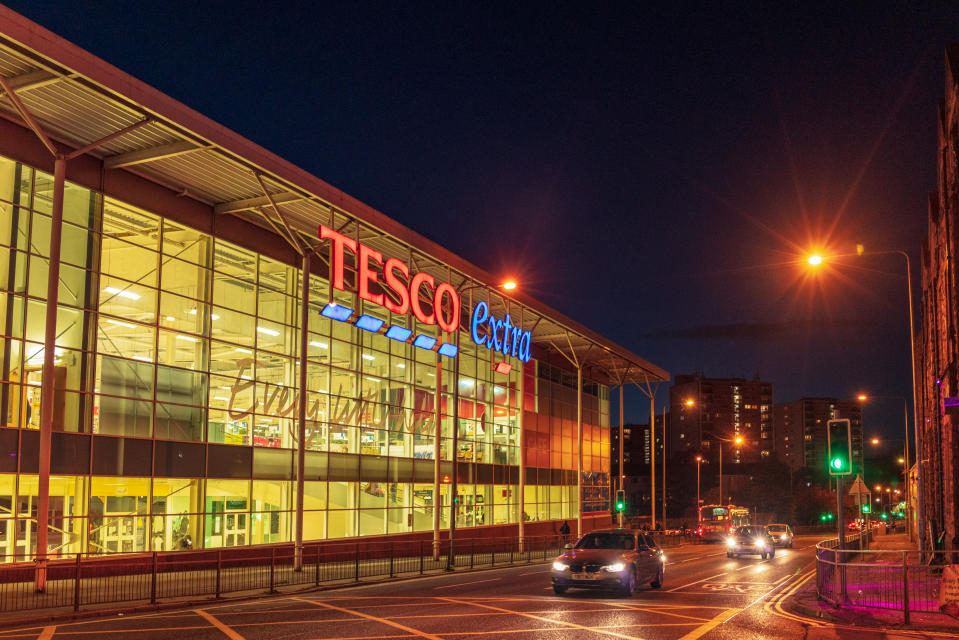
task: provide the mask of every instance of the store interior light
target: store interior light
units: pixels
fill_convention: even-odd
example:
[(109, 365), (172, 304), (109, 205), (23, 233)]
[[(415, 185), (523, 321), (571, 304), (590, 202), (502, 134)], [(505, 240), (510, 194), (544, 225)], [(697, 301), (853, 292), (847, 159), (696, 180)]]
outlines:
[(109, 294), (114, 295), (132, 300), (138, 300), (142, 297), (140, 295), (131, 291), (123, 290), (110, 286), (106, 287), (103, 291)]
[(271, 336), (272, 337), (276, 337), (280, 335), (280, 332), (266, 327), (258, 326), (256, 330), (260, 333)]
[(495, 372), (501, 374), (506, 375), (510, 373), (513, 365), (505, 361), (501, 361), (496, 364), (494, 368)]
[(328, 344), (326, 343), (315, 341), (311, 341), (309, 344), (314, 347), (322, 349), (326, 349), (328, 348)]

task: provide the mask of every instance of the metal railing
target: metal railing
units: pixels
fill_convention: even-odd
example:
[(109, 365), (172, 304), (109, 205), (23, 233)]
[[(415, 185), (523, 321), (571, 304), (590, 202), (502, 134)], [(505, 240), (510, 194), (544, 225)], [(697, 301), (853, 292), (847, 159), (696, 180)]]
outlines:
[[(838, 608), (843, 606), (895, 610), (902, 611), (906, 625), (910, 620), (910, 612), (939, 612), (938, 595), (943, 566), (947, 559), (944, 551), (890, 550), (872, 550), (860, 544), (860, 535), (848, 536), (845, 548), (839, 550), (838, 539), (825, 540), (816, 546), (817, 596)], [(862, 537), (871, 539), (872, 533)]]
[[(83, 607), (115, 603), (172, 601), (196, 598), (218, 598), (225, 594), (243, 592), (276, 592), (280, 587), (295, 586), (307, 587), (361, 581), (368, 578), (386, 578), (421, 575), (446, 570), (449, 544), (444, 540), (436, 558), (430, 539), (383, 542), (359, 541), (345, 543), (320, 543), (305, 546), (301, 571), (294, 570), (293, 546), (223, 549), (116, 555), (77, 555), (71, 559), (50, 561), (44, 592), (36, 592), (37, 566), (25, 557), (22, 562), (0, 565), (0, 612), (72, 607), (75, 612)], [(472, 569), (543, 562), (562, 553), (564, 542), (560, 536), (525, 538), (522, 552), (516, 538), (479, 538), (455, 540), (455, 569)]]

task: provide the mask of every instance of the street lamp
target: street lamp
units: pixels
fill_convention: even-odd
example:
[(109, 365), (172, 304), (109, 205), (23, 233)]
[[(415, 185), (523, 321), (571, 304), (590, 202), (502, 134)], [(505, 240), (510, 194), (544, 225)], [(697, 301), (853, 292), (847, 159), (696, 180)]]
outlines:
[(719, 451), (719, 504), (724, 505), (723, 499), (722, 484), (723, 475), (722, 468), (722, 442), (733, 443), (740, 446), (743, 442), (743, 438), (738, 435), (731, 439), (727, 438), (722, 438), (711, 433), (707, 434), (721, 442), (718, 447)]
[[(895, 254), (904, 258), (906, 269), (909, 329), (908, 339), (910, 350), (914, 436), (914, 445), (917, 461), (916, 467), (917, 489), (916, 501), (918, 506), (917, 529), (917, 534), (920, 550), (923, 546), (925, 536), (922, 524), (923, 519), (922, 492), (922, 472), (921, 457), (919, 449), (919, 433), (915, 347), (915, 339), (913, 301), (911, 274), (911, 261), (908, 253), (899, 249), (866, 252), (863, 245), (859, 244), (856, 248), (856, 256), (875, 256)], [(825, 260), (819, 253), (808, 256), (807, 260), (810, 265), (817, 267)], [(906, 478), (907, 489), (908, 485), (909, 454), (907, 450), (905, 456)], [(905, 439), (909, 441), (908, 426), (908, 409), (906, 409), (907, 420), (906, 422)], [(909, 517), (907, 526), (912, 527), (912, 518)], [(913, 534), (910, 528), (910, 540)], [(907, 495), (907, 505), (909, 504)]]
[(701, 522), (700, 494), (700, 466), (703, 459), (701, 455), (697, 455), (695, 459), (697, 464), (697, 499), (696, 503), (697, 517), (697, 522)]

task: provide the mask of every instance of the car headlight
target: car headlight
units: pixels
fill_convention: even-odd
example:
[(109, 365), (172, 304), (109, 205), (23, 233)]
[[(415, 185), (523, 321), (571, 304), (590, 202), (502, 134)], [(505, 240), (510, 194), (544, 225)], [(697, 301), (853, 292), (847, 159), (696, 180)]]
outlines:
[(736, 544), (736, 539), (735, 539), (731, 537), (726, 539), (727, 546), (735, 546)]
[(554, 570), (560, 571), (564, 571), (568, 569), (568, 565), (564, 563), (557, 560), (558, 561), (554, 561), (553, 566), (552, 564)]
[(612, 564), (606, 565), (602, 568), (608, 572), (622, 572), (625, 568), (625, 563), (620, 562)]
[(755, 539), (753, 544), (757, 547), (761, 547), (765, 546), (764, 540), (760, 539)]
[(784, 541), (785, 540), (787, 539), (787, 534), (782, 534), (780, 537), (780, 539)]

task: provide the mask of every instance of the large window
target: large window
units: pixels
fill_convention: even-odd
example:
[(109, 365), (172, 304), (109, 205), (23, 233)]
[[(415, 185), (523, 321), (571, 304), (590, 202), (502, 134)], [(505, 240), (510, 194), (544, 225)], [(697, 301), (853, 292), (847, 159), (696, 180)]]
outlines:
[[(458, 524), (465, 527), (575, 517), (575, 477), (557, 471), (575, 469), (575, 400), (565, 371), (512, 361), (510, 374), (496, 373), (490, 352), (461, 337), (456, 379), (454, 360), (321, 315), (329, 301), (439, 339), (436, 325), (425, 325), (333, 288), (323, 275), (311, 274), (305, 363), (300, 363), (300, 271), (296, 267), (174, 221), (159, 211), (144, 210), (68, 183), (65, 198), (53, 386), (40, 388), (47, 301), (52, 176), (0, 157), (0, 426), (26, 430), (39, 428), (41, 393), (54, 394), (54, 431), (93, 434), (94, 475), (56, 476), (50, 504), (57, 528), (49, 543), (56, 553), (104, 553), (233, 546), (289, 541), (292, 534), (300, 366), (306, 366), (306, 446), (311, 457), (304, 498), (306, 540), (430, 530), (438, 508), (442, 527), (448, 526), (452, 461), (460, 468)], [(35, 543), (36, 476), (0, 473), (0, 546), (8, 555), (31, 552)], [(597, 493), (608, 487), (608, 388), (590, 382), (584, 396), (584, 460)], [(525, 515), (519, 507), (520, 427), (525, 422), (528, 465), (537, 469), (528, 478)], [(438, 450), (443, 466), (440, 491), (434, 496), (433, 465)], [(356, 263), (348, 259), (346, 280), (356, 282)], [(108, 462), (96, 462), (104, 449), (111, 451)]]

